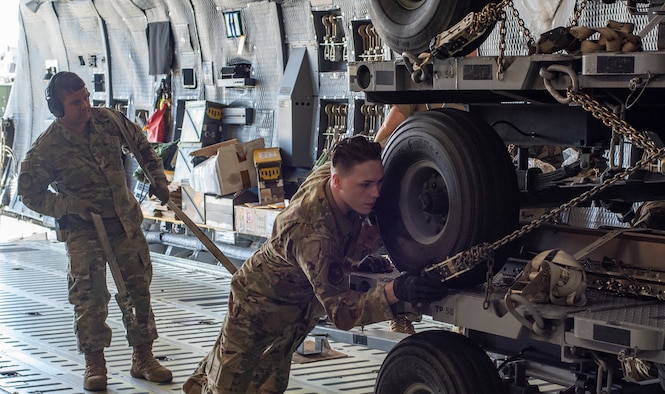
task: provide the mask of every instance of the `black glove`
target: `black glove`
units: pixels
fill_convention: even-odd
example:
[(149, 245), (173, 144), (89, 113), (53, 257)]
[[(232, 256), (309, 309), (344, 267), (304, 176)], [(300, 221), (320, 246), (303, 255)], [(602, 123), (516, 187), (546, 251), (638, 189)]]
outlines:
[(393, 271), (392, 265), (389, 259), (385, 257), (380, 255), (370, 254), (361, 260), (354, 268), (354, 270), (360, 272), (383, 273), (388, 273)]
[(422, 277), (415, 274), (405, 273), (394, 279), (394, 293), (397, 298), (415, 305), (425, 303), (429, 303), (443, 299), (447, 294), (448, 290), (447, 286), (438, 279), (427, 277)]
[(151, 184), (149, 188), (149, 196), (155, 196), (161, 201), (161, 205), (166, 205), (170, 198), (170, 194), (167, 183), (164, 181), (156, 181), (155, 184)]
[(91, 213), (101, 214), (101, 210), (96, 206), (87, 200), (79, 200), (77, 207), (77, 212), (80, 217), (87, 221), (91, 221), (92, 219)]

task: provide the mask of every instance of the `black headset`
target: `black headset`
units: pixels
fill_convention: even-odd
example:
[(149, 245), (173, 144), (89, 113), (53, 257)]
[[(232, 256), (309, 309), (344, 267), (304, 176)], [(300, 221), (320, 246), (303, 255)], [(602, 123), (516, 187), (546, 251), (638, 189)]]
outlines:
[(50, 112), (55, 116), (59, 118), (65, 115), (63, 106), (61, 102), (57, 96), (58, 90), (57, 85), (57, 81), (61, 75), (65, 73), (64, 70), (63, 72), (59, 72), (52, 76), (46, 88), (45, 92), (47, 104)]

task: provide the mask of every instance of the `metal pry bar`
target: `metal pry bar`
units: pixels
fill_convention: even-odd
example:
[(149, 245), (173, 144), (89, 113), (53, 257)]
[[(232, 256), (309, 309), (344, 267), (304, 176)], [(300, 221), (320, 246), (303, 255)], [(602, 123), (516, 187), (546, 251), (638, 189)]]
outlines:
[(133, 302), (127, 291), (116, 257), (111, 245), (101, 217), (99, 214), (90, 212), (101, 245), (105, 255), (118, 292), (115, 296), (117, 302), (122, 312), (123, 318), (128, 325), (136, 321)]
[[(238, 270), (229, 259), (214, 243), (211, 239), (207, 237), (203, 231), (170, 199), (166, 202), (166, 204), (175, 214), (185, 224), (207, 249), (232, 275)], [(126, 141), (132, 154), (133, 154), (139, 165), (143, 169), (144, 175), (148, 180), (150, 184), (154, 185), (155, 181), (154, 177), (150, 172), (145, 164), (142, 156), (139, 151), (137, 146), (132, 142), (124, 128), (121, 127), (120, 130)]]

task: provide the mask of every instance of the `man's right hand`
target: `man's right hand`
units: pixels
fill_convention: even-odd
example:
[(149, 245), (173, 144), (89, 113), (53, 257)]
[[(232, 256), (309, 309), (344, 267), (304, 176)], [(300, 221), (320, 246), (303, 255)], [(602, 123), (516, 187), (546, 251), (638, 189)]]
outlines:
[(414, 274), (405, 273), (394, 279), (393, 288), (396, 297), (401, 300), (408, 302), (414, 305), (429, 303), (443, 299), (448, 294), (448, 287), (438, 279), (428, 277), (424, 277)]
[(98, 207), (87, 200), (79, 200), (77, 207), (77, 212), (80, 217), (87, 221), (91, 221), (92, 219), (91, 212), (99, 214), (102, 212)]
[(162, 205), (166, 205), (170, 198), (170, 192), (168, 188), (168, 185), (166, 181), (157, 181), (149, 186), (149, 196), (156, 196), (160, 201)]

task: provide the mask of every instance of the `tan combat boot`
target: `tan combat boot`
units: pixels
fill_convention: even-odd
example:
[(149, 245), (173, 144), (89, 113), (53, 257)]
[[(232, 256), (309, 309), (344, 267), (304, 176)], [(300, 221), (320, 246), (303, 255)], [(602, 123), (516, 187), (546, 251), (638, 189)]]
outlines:
[(85, 358), (86, 366), (84, 378), (84, 389), (92, 391), (98, 391), (105, 390), (107, 386), (107, 372), (104, 355), (103, 351), (85, 353)]
[(170, 370), (162, 366), (154, 357), (152, 353), (152, 343), (148, 343), (139, 346), (135, 346), (132, 357), (132, 364), (130, 372), (132, 377), (145, 379), (152, 382), (165, 383), (172, 381), (172, 374)]

